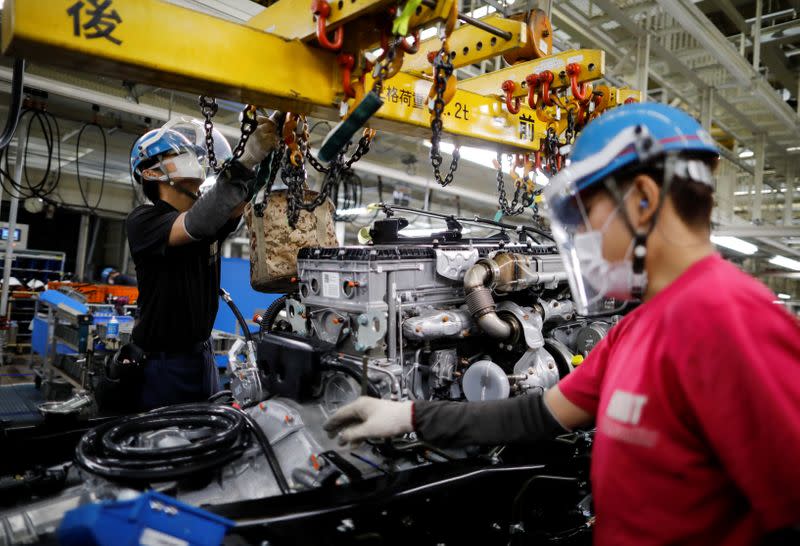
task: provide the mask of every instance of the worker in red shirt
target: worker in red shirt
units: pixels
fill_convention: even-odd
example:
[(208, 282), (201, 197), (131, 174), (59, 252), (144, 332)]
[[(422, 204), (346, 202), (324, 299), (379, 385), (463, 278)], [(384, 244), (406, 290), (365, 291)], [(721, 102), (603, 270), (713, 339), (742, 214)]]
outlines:
[(594, 423), (597, 429), (592, 454), (592, 485), (596, 512), (595, 543), (606, 545), (689, 544), (752, 544), (777, 536), (793, 536), (800, 521), (800, 326), (767, 288), (718, 256), (710, 241), (710, 216), (713, 203), (713, 172), (718, 151), (707, 132), (685, 113), (664, 104), (624, 105), (589, 123), (575, 144), (570, 165), (552, 179), (545, 193), (552, 230), (565, 264), (576, 308), (587, 315), (608, 299), (639, 299), (644, 303), (620, 321), (589, 355), (582, 365), (543, 395), (531, 394), (505, 400), (473, 403), (418, 401), (395, 402), (362, 397), (335, 413), (325, 427), (345, 443), (415, 432), (427, 442), (445, 446), (530, 442)]

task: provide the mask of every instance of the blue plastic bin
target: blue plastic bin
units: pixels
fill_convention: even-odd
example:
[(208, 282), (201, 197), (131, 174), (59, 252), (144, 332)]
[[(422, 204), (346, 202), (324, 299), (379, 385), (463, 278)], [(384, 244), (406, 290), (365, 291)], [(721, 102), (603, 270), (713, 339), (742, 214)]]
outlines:
[(151, 546), (159, 545), (184, 546), (219, 546), (228, 530), (234, 526), (234, 522), (193, 506), (182, 503), (171, 497), (154, 491), (149, 491), (132, 500), (102, 502), (82, 506), (66, 513), (57, 532), (59, 543), (64, 546), (81, 545), (110, 546), (136, 545)]

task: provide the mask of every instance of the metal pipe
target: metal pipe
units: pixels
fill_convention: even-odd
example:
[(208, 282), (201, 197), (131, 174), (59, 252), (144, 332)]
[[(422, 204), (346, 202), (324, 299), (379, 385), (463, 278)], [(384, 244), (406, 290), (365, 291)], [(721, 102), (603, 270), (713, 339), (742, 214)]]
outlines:
[(510, 32), (504, 31), (472, 17), (459, 13), (458, 18), (465, 23), (471, 25), (495, 36), (503, 39), (507, 41), (511, 39), (514, 35)]
[(752, 32), (753, 42), (753, 58), (752, 60), (754, 69), (758, 72), (760, 67), (761, 39), (763, 3), (763, 0), (756, 0), (756, 14), (755, 21)]
[[(486, 23), (480, 20), (458, 12), (458, 19), (465, 23), (471, 25), (495, 36), (503, 39), (507, 41), (511, 39), (514, 35), (510, 32), (504, 31)], [(436, 8), (436, 0), (423, 0), (422, 4), (429, 8)]]
[[(3, 272), (3, 280), (2, 291), (0, 295), (0, 320), (5, 320), (8, 310), (9, 287), (14, 250), (13, 243), (14, 237), (13, 235), (16, 229), (19, 204), (19, 196), (15, 193), (11, 193), (10, 206), (8, 225), (8, 238), (6, 242)], [(14, 180), (21, 181), (22, 174), (23, 160), (25, 153), (26, 141), (18, 135), (14, 171)], [(4, 332), (2, 345), (5, 346), (5, 338), (6, 332)]]
[(85, 280), (84, 274), (85, 276), (86, 255), (88, 243), (89, 214), (83, 214), (80, 221), (78, 245), (76, 256), (76, 263), (75, 274), (76, 280), (82, 281)]
[(468, 309), (475, 318), (480, 328), (489, 335), (497, 339), (508, 339), (513, 332), (511, 324), (503, 320), (496, 314), (494, 301), (490, 291), (486, 286), (491, 280), (493, 275), (491, 266), (484, 262), (479, 262), (470, 268), (466, 273), (464, 279), (464, 284)]

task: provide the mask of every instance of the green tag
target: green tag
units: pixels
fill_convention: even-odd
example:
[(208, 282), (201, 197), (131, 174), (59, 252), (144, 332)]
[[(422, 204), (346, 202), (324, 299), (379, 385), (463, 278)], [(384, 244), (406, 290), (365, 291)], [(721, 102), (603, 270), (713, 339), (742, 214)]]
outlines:
[(494, 216), (494, 220), (495, 222), (499, 222), (503, 217), (503, 213), (502, 210), (498, 210), (495, 214)]
[(408, 0), (405, 5), (400, 16), (395, 19), (393, 23), (392, 30), (393, 34), (399, 36), (406, 36), (408, 33), (408, 27), (410, 19), (416, 10), (421, 4), (423, 0)]

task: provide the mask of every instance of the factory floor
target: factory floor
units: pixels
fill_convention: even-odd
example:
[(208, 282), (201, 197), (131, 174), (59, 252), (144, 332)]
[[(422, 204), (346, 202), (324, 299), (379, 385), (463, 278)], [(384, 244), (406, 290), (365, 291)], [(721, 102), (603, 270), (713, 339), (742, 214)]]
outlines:
[(26, 355), (24, 356), (15, 356), (9, 365), (0, 366), (0, 386), (9, 385), (13, 385), (23, 383), (33, 383), (34, 379), (34, 373), (30, 365), (30, 357)]
[(15, 356), (8, 365), (0, 366), (0, 422), (11, 422), (16, 423), (35, 422), (41, 419), (37, 406), (45, 400), (41, 392), (34, 383), (35, 374), (31, 368), (29, 356)]

